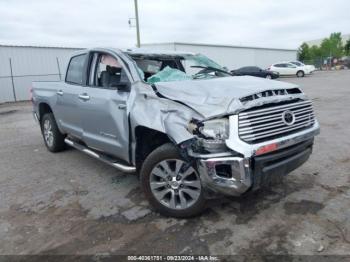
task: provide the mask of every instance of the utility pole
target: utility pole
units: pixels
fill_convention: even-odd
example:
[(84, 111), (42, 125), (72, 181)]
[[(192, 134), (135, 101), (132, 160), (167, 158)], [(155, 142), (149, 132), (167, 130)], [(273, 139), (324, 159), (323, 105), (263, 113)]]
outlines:
[(137, 47), (140, 48), (140, 36), (139, 23), (138, 8), (138, 0), (134, 0), (135, 10), (136, 27), (137, 39)]

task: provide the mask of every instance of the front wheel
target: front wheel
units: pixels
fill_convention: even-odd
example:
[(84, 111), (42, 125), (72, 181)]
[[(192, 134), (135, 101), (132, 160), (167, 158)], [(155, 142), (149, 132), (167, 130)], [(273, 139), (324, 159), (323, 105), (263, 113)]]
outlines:
[(298, 71), (296, 75), (298, 76), (296, 77), (304, 77), (305, 73), (304, 72), (300, 70), (301, 71)]
[(265, 78), (268, 79), (272, 79), (272, 76), (269, 74), (267, 74)]
[(181, 157), (176, 147), (172, 143), (167, 143), (154, 150), (145, 160), (142, 166), (140, 174), (142, 186), (146, 197), (153, 208), (161, 214), (166, 216), (179, 217), (191, 217), (199, 214), (205, 209), (205, 199), (203, 189), (199, 175), (195, 168)]

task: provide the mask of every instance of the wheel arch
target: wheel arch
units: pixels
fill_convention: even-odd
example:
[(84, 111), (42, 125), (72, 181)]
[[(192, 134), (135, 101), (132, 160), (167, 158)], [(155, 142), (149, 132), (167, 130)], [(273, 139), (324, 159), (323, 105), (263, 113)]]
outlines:
[(134, 162), (136, 166), (137, 170), (139, 170), (145, 158), (154, 150), (160, 146), (166, 143), (172, 143), (176, 145), (175, 141), (170, 137), (166, 134), (160, 131), (140, 125), (135, 127), (134, 131), (135, 141)]
[(44, 115), (44, 114), (49, 113), (53, 113), (52, 109), (51, 109), (50, 105), (45, 102), (41, 102), (38, 106), (38, 111), (39, 115), (38, 116), (40, 122), (41, 120)]

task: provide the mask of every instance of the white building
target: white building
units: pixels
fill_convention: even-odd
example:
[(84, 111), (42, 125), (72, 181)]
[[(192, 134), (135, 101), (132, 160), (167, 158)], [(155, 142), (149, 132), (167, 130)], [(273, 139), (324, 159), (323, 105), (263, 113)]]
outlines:
[(25, 100), (28, 100), (30, 95), (29, 92), (32, 81), (57, 81), (64, 74), (67, 58), (69, 58), (70, 54), (79, 49), (73, 48), (45, 47), (23, 46), (18, 46), (0, 45), (0, 103)]
[(151, 48), (161, 50), (170, 50), (187, 51), (204, 54), (216, 62), (223, 66), (225, 66), (230, 69), (236, 69), (245, 66), (258, 66), (264, 69), (274, 63), (282, 61), (292, 61), (297, 59), (297, 49), (280, 49), (274, 48), (252, 47), (243, 46), (225, 45), (218, 45), (194, 43), (171, 42), (173, 43), (170, 43), (143, 44), (142, 48)]

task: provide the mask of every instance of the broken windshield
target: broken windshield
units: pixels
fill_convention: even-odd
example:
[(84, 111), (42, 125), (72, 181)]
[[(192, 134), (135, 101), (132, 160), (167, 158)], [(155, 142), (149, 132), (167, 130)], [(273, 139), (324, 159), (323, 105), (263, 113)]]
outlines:
[(220, 77), (231, 76), (229, 72), (218, 64), (207, 57), (200, 54), (160, 54), (128, 54), (137, 64), (139, 73), (143, 80), (151, 84), (158, 82), (178, 81), (198, 79), (204, 79)]

